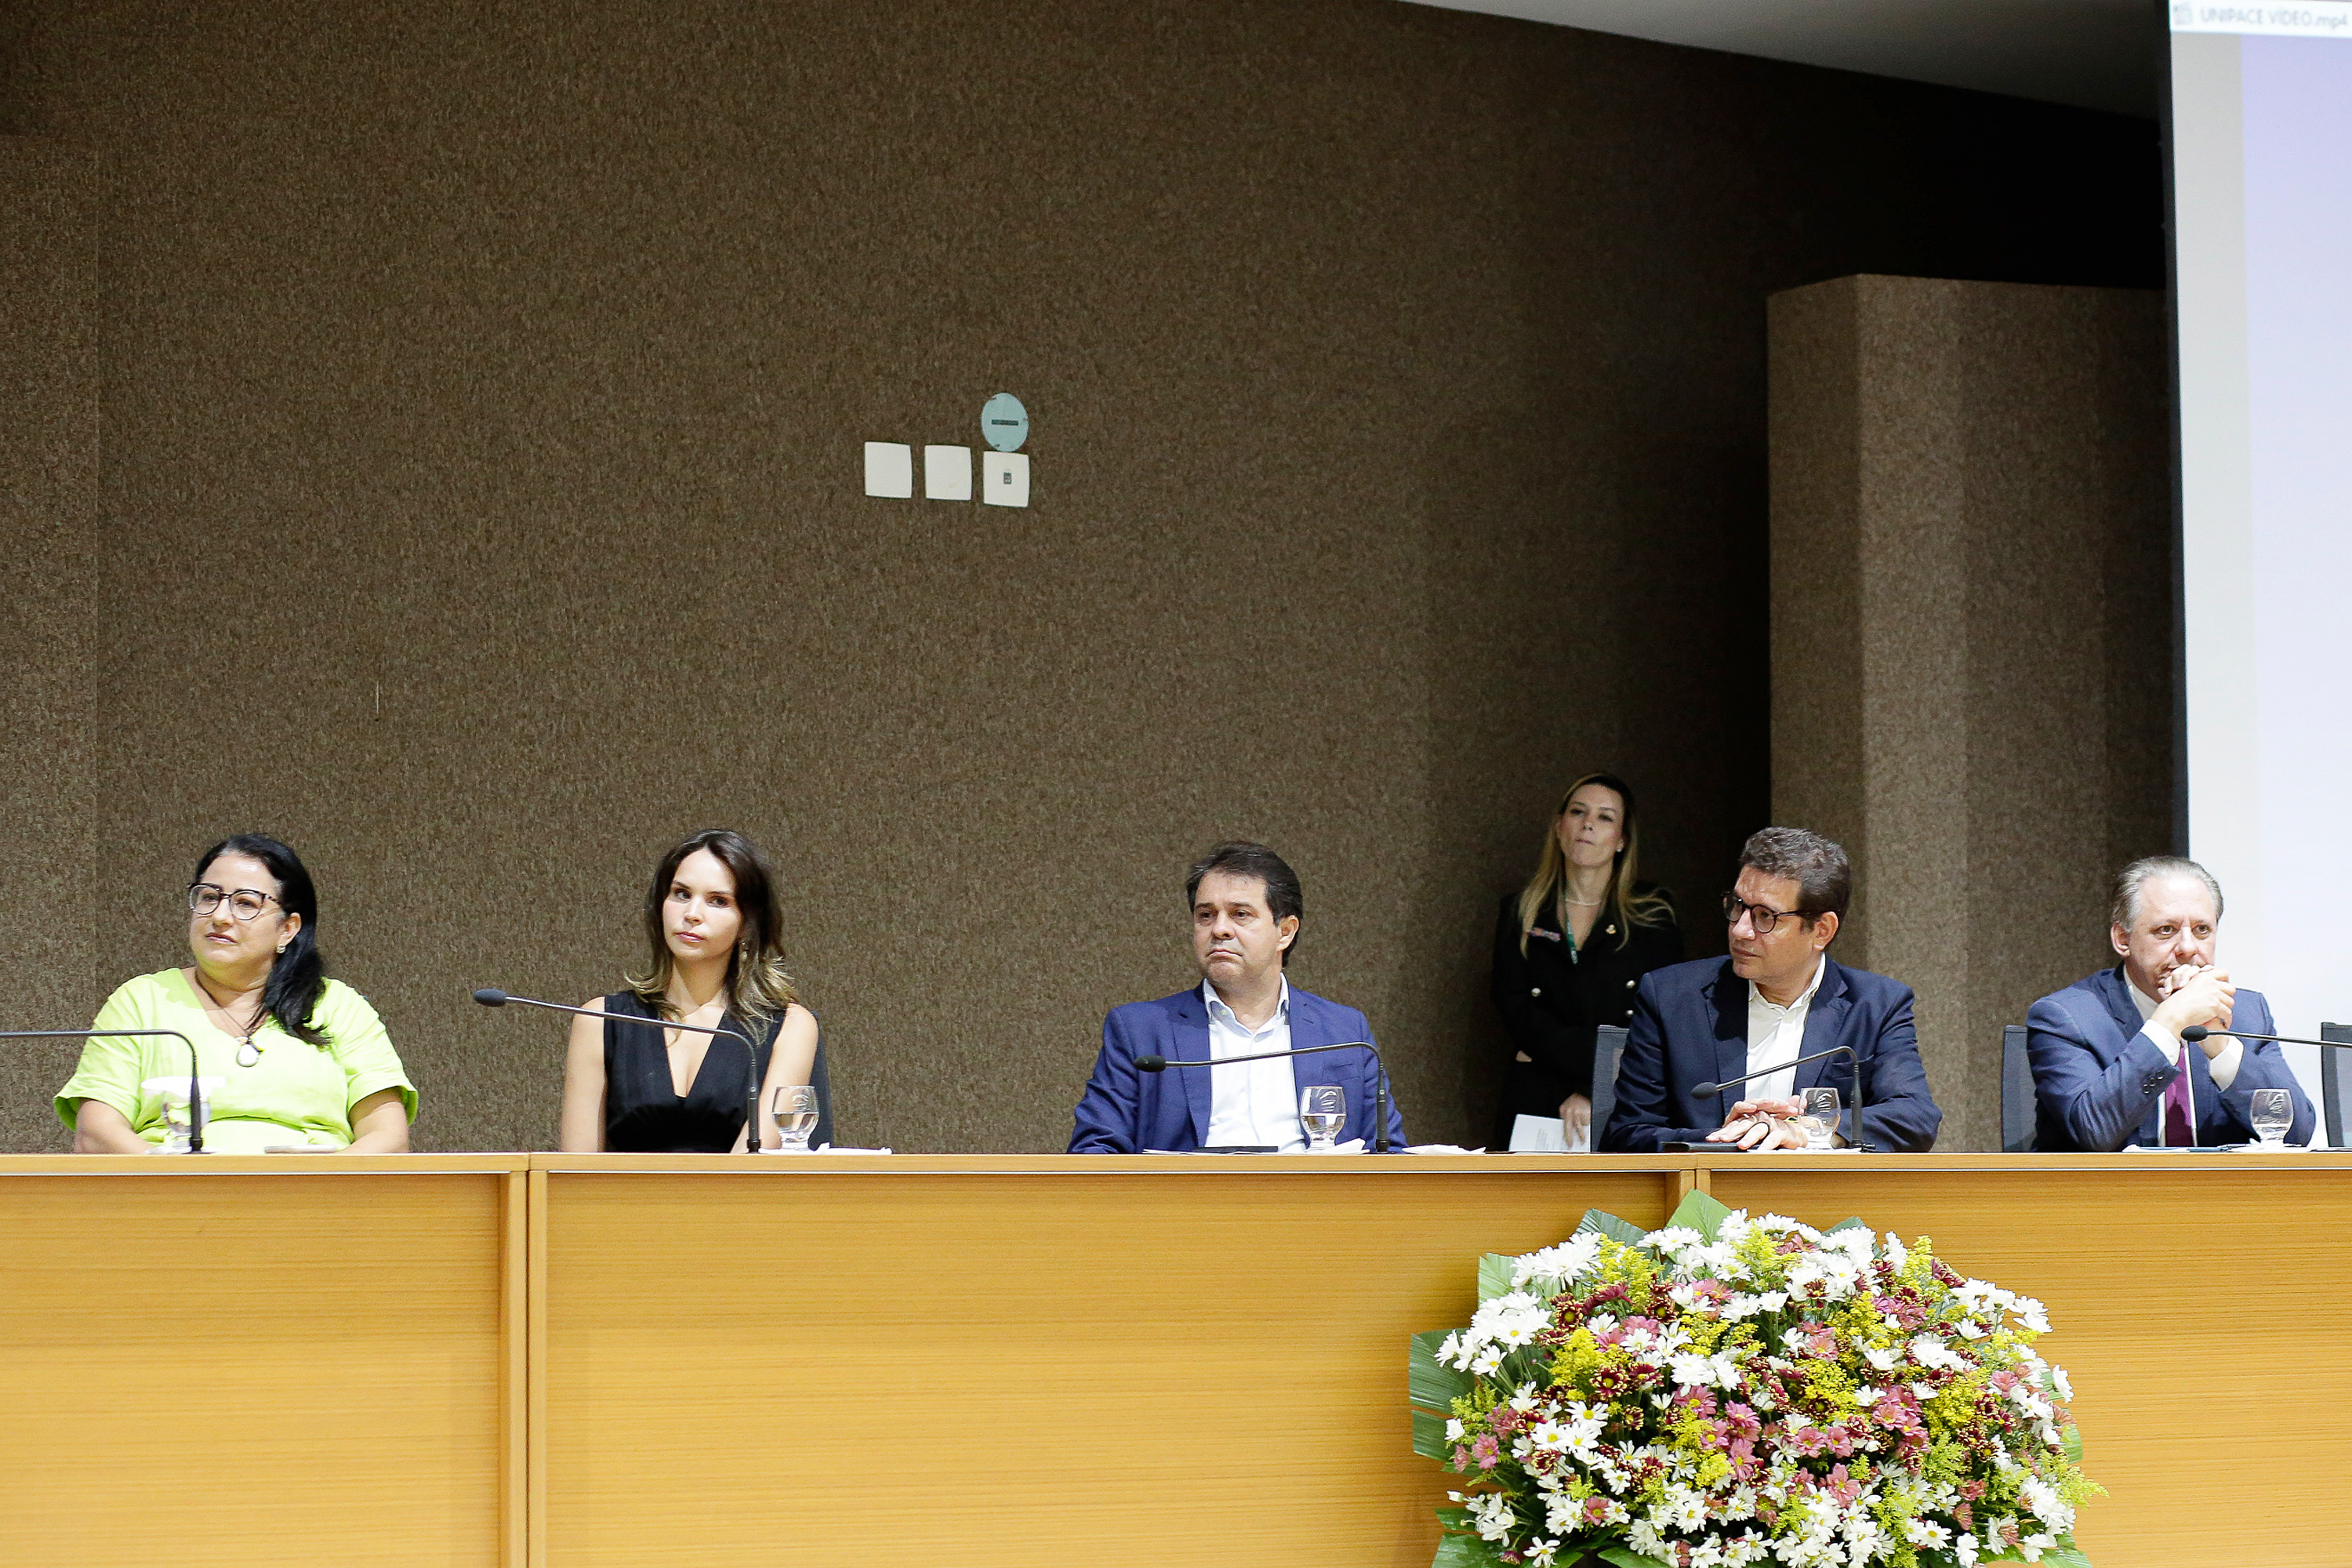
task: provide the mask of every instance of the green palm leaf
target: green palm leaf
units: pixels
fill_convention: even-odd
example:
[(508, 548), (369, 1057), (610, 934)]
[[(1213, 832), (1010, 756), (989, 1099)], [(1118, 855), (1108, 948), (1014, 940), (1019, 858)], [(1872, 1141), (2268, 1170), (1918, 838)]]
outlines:
[(1444, 1331), (1432, 1331), (1412, 1336), (1409, 1363), (1409, 1400), (1416, 1408), (1449, 1417), (1453, 1413), (1453, 1401), (1469, 1394), (1475, 1384), (1472, 1375), (1442, 1363), (1437, 1357), (1437, 1348), (1447, 1336)]
[(1661, 1560), (1639, 1554), (1626, 1547), (1612, 1545), (1599, 1548), (1597, 1553), (1600, 1559), (1616, 1568), (1673, 1568)]
[(1638, 1245), (1647, 1234), (1643, 1228), (1604, 1211), (1594, 1208), (1587, 1211), (1576, 1227), (1576, 1233), (1595, 1232), (1627, 1246)]
[[(2039, 1562), (2052, 1568), (2092, 1568), (2091, 1562), (2078, 1548), (2071, 1536), (2057, 1537), (2055, 1546), (2042, 1552)], [(1998, 1556), (1979, 1557), (1979, 1564), (2024, 1563), (2027, 1560), (2021, 1554), (2011, 1552)]]
[(1442, 1539), (1433, 1561), (1432, 1568), (1501, 1568), (1500, 1560), (1489, 1543), (1475, 1535), (1450, 1534)]
[(1721, 1224), (1733, 1211), (1706, 1193), (1694, 1190), (1684, 1198), (1668, 1221), (1668, 1226), (1684, 1226), (1698, 1232), (1709, 1244), (1717, 1240)]

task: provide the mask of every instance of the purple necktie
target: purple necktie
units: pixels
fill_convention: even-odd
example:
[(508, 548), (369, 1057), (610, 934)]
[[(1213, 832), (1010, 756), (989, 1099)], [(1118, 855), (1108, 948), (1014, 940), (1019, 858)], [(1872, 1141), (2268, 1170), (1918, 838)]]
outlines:
[(2188, 1048), (2184, 1043), (2179, 1060), (2179, 1073), (2167, 1087), (2164, 1097), (2164, 1144), (2172, 1147), (2187, 1147), (2195, 1145), (2196, 1138), (2189, 1088)]

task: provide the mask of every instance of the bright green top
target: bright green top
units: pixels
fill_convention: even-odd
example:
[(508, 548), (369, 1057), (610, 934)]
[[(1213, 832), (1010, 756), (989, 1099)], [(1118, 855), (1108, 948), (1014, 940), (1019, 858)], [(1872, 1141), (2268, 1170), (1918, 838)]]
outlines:
[[(253, 1037), (260, 1059), (251, 1068), (236, 1065), (239, 1039), (222, 1031), (206, 1013), (203, 999), (184, 972), (173, 969), (136, 977), (119, 987), (100, 1011), (92, 1028), (175, 1029), (194, 1041), (203, 1074), (226, 1079), (207, 1103), (204, 1137), (206, 1150), (226, 1153), (259, 1152), (269, 1145), (348, 1146), (352, 1140), (351, 1108), (371, 1094), (396, 1087), (413, 1122), (417, 1100), (377, 1014), (361, 994), (333, 979), (326, 981), (311, 1020), (331, 1042), (321, 1048), (287, 1034), (273, 1016)], [(93, 1099), (117, 1109), (141, 1136), (160, 1146), (167, 1135), (162, 1099), (142, 1089), (147, 1079), (188, 1077), (189, 1051), (177, 1038), (91, 1038), (85, 1043), (76, 1072), (55, 1098), (56, 1111), (68, 1128), (74, 1127), (81, 1101)]]

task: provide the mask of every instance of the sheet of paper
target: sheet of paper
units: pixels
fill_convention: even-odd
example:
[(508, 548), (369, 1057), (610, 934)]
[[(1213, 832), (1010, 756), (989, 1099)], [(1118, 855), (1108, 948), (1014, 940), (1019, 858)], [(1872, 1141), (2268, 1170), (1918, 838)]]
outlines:
[(1546, 1117), (1519, 1114), (1515, 1119), (1509, 1144), (1510, 1152), (1590, 1152), (1589, 1133), (1573, 1146), (1567, 1140), (1561, 1120), (1558, 1117)]

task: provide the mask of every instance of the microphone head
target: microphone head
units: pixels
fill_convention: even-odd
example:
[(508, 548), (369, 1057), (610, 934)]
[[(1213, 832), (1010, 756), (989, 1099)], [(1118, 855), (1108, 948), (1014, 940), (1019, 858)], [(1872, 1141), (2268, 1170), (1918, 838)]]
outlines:
[(2210, 1032), (2205, 1026), (2189, 1026), (2183, 1028), (2180, 1033), (2183, 1040), (2191, 1043), (2200, 1042), (2208, 1037)]
[(505, 1005), (509, 996), (504, 991), (495, 988), (481, 988), (473, 993), (473, 1000), (485, 1006), (495, 1007)]
[(1165, 1058), (1156, 1055), (1142, 1055), (1136, 1058), (1135, 1065), (1139, 1070), (1149, 1073), (1159, 1073), (1163, 1071), (1168, 1064)]
[(1695, 1085), (1691, 1092), (1695, 1098), (1704, 1099), (1721, 1093), (1724, 1086), (1712, 1082)]

